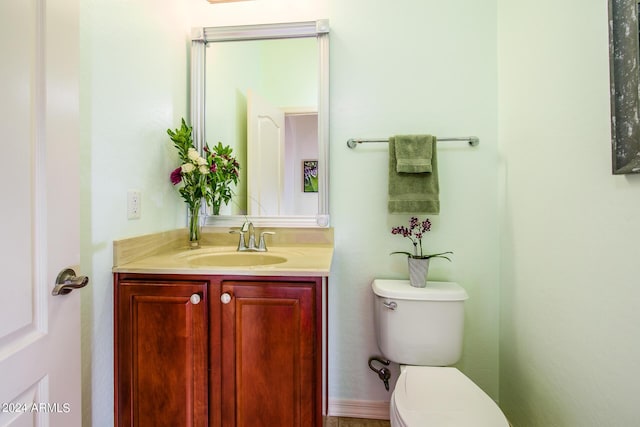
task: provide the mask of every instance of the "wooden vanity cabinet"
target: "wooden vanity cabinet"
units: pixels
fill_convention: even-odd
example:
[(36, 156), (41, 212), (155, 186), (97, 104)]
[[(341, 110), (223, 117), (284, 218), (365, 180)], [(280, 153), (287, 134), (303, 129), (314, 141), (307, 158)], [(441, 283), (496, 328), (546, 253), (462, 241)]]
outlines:
[(160, 277), (142, 279), (121, 277), (116, 273), (114, 330), (115, 342), (115, 425), (120, 426), (207, 426), (208, 383), (207, 378), (208, 348), (208, 306), (207, 302), (208, 282), (201, 280), (164, 280)]
[[(120, 273), (116, 277), (116, 426), (145, 425), (239, 427), (320, 427), (322, 422), (322, 279), (318, 277), (185, 276), (137, 275)], [(176, 299), (183, 298), (182, 308), (162, 308), (170, 301), (154, 302), (144, 306), (144, 324), (138, 321), (141, 303), (171, 294), (175, 285)], [(182, 408), (182, 412), (160, 404), (140, 399), (159, 399), (153, 394), (155, 389), (162, 399), (176, 398), (170, 405)], [(165, 372), (162, 380), (139, 382), (153, 372)], [(189, 307), (189, 297), (194, 293), (202, 293), (202, 303)], [(207, 350), (206, 359), (194, 352), (189, 360), (189, 348), (201, 350), (203, 339)], [(146, 365), (145, 351), (168, 353), (162, 356), (152, 356), (150, 365)], [(174, 346), (181, 346), (177, 360), (168, 355)], [(160, 324), (162, 330), (171, 329), (165, 342), (163, 332), (155, 330)], [(203, 314), (208, 317), (204, 325), (199, 325)], [(208, 404), (202, 407), (202, 392)], [(165, 383), (165, 376), (170, 376), (172, 383)]]
[(321, 328), (317, 325), (321, 312), (320, 299), (317, 294), (320, 288), (319, 280), (293, 281), (224, 280), (221, 284), (221, 295), (229, 295), (230, 301), (222, 306), (221, 314), (222, 390), (222, 426), (252, 427), (293, 426), (321, 426), (321, 381)]

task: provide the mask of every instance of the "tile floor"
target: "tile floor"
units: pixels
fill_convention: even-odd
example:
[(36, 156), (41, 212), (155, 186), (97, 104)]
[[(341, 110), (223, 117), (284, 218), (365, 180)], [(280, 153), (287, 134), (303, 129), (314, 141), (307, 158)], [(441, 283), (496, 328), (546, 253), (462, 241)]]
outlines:
[(324, 419), (324, 427), (390, 427), (390, 424), (388, 420), (373, 420), (356, 418), (336, 417), (328, 417)]

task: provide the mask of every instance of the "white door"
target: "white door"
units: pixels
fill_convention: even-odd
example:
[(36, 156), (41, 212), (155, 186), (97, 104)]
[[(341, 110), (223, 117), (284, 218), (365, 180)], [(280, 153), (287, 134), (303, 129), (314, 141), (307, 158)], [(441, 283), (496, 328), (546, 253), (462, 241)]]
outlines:
[(70, 267), (76, 269), (79, 262), (79, 160), (78, 155), (79, 127), (78, 61), (79, 57), (78, 0), (1, 0), (0, 5), (0, 154), (1, 163), (0, 270), (3, 276), (0, 282), (0, 426), (49, 426), (72, 427), (81, 426), (80, 375), (80, 291), (58, 296), (51, 295), (59, 271)]
[(283, 175), (285, 159), (284, 140), (285, 127), (284, 111), (272, 105), (250, 89), (247, 94), (247, 174), (248, 216), (262, 215), (275, 216), (282, 214), (284, 210), (284, 179)]

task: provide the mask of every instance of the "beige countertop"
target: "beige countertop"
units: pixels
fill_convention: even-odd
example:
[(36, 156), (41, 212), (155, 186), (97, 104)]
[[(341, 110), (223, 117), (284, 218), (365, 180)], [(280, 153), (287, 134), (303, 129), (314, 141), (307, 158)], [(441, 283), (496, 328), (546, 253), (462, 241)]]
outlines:
[[(229, 234), (229, 229), (216, 227), (204, 229), (200, 249), (189, 249), (187, 245), (187, 229), (176, 230), (114, 241), (114, 263), (113, 272), (123, 273), (172, 274), (211, 274), (269, 276), (316, 276), (327, 277), (330, 271), (333, 253), (333, 228), (305, 229), (279, 229), (269, 228), (275, 235), (267, 237), (268, 252), (237, 252), (238, 236)], [(256, 234), (267, 229), (256, 229)], [(235, 265), (225, 265), (227, 260)], [(251, 265), (256, 260), (257, 265)], [(236, 265), (246, 263), (250, 265)]]

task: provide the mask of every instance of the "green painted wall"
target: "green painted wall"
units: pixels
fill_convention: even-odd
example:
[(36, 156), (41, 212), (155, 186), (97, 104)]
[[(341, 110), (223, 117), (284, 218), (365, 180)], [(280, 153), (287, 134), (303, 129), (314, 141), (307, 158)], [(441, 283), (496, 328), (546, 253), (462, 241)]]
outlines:
[(640, 344), (637, 336), (640, 319), (640, 288), (638, 284), (638, 252), (636, 242), (640, 234), (640, 176), (615, 176), (611, 174), (609, 90), (608, 22), (607, 2), (500, 0), (499, 5), (499, 117), (502, 188), (502, 250), (500, 360), (500, 401), (515, 427), (590, 427), (639, 425), (640, 365)]
[[(634, 238), (640, 234), (640, 177), (610, 175), (607, 15), (607, 2), (533, 2), (497, 0), (446, 2), (432, 0), (387, 2), (320, 0), (266, 0), (213, 6), (202, 0), (172, 1), (160, 8), (153, 2), (81, 1), (82, 22), (82, 265), (92, 279), (91, 291), (83, 293), (83, 360), (85, 425), (111, 424), (113, 399), (111, 244), (114, 239), (182, 226), (185, 208), (166, 177), (176, 161), (165, 131), (187, 113), (189, 27), (199, 25), (225, 25), (330, 18), (331, 28), (331, 216), (337, 239), (329, 296), (330, 401), (384, 402), (390, 397), (366, 363), (368, 356), (378, 353), (373, 331), (371, 279), (407, 277), (404, 259), (387, 255), (393, 250), (407, 250), (407, 242), (389, 233), (390, 227), (407, 222), (408, 216), (386, 214), (386, 146), (374, 144), (351, 150), (344, 145), (350, 137), (386, 137), (399, 133), (432, 133), (439, 136), (479, 135), (481, 144), (473, 149), (462, 143), (442, 143), (439, 147), (442, 209), (426, 242), (429, 250), (453, 250), (454, 261), (433, 263), (433, 279), (459, 281), (467, 290), (465, 349), (459, 367), (502, 405), (515, 426), (634, 426), (640, 418), (637, 402), (640, 349), (636, 339), (640, 313)], [(142, 190), (142, 220), (126, 220), (126, 190)]]
[(348, 150), (346, 140), (356, 137), (385, 137), (406, 133), (430, 133), (442, 137), (477, 135), (482, 139), (479, 147), (471, 148), (465, 143), (442, 142), (437, 146), (441, 192), (441, 214), (431, 217), (434, 225), (425, 242), (428, 251), (454, 251), (453, 262), (433, 261), (430, 279), (458, 281), (471, 295), (466, 305), (466, 328), (463, 357), (458, 366), (493, 397), (498, 398), (498, 291), (499, 281), (498, 230), (497, 77), (496, 6), (494, 1), (467, 1), (457, 2), (427, 1), (377, 2), (374, 8), (368, 0), (330, 1), (331, 47), (331, 211), (336, 240), (335, 258), (330, 285), (330, 392), (330, 400), (357, 400), (384, 401), (390, 398), (377, 376), (367, 366), (368, 356), (379, 354), (374, 335), (371, 282), (375, 278), (407, 278), (406, 258), (388, 255), (391, 251), (410, 249), (409, 241), (390, 234), (391, 226), (407, 224), (409, 215), (388, 215), (387, 210), (387, 144), (370, 144)]
[[(81, 150), (81, 270), (90, 277), (91, 283), (82, 293), (82, 330), (83, 426), (113, 426), (113, 290), (111, 269), (113, 265), (112, 241), (117, 239), (185, 226), (185, 208), (177, 192), (169, 182), (169, 172), (180, 164), (165, 129), (178, 127), (180, 118), (187, 115), (187, 97), (188, 25), (182, 1), (164, 1), (161, 8), (155, 1), (116, 2), (95, 0), (81, 0), (80, 90)], [(141, 219), (127, 220), (127, 192), (130, 188), (141, 191)]]

